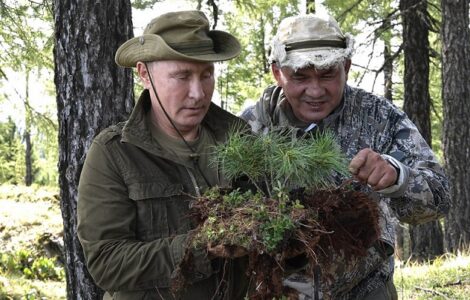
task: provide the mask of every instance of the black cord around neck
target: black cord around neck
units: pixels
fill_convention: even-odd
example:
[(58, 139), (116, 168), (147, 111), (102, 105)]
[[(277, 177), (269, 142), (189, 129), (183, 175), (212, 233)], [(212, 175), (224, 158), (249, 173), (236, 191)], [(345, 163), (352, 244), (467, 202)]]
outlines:
[(150, 73), (148, 66), (146, 62), (144, 62), (145, 67), (147, 71), (152, 88), (158, 102), (164, 113), (164, 114), (172, 126), (189, 150), (191, 151), (190, 158), (193, 162), (195, 169), (197, 169), (199, 173), (200, 173), (208, 187), (211, 187), (210, 183), (201, 169), (198, 162), (199, 158), (199, 155), (194, 149), (186, 140), (182, 134), (178, 129), (171, 118), (162, 104), (160, 100), (157, 92), (153, 82), (153, 79)]

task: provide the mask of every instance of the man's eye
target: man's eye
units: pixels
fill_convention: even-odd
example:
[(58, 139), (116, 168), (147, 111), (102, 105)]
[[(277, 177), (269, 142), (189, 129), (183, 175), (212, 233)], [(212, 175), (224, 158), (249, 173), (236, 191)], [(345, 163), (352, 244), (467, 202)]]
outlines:
[(321, 78), (327, 79), (331, 79), (335, 77), (337, 73), (335, 69), (332, 69), (327, 71), (322, 74), (321, 73)]
[(213, 77), (213, 73), (211, 72), (207, 72), (202, 74), (202, 78), (207, 79), (209, 79)]
[(181, 74), (176, 76), (175, 77), (180, 80), (185, 80), (189, 78), (189, 76), (184, 74)]
[(304, 80), (306, 77), (302, 75), (293, 75), (292, 78), (294, 80)]
[(334, 78), (334, 74), (332, 73), (328, 73), (321, 76), (323, 77), (321, 78), (328, 79)]

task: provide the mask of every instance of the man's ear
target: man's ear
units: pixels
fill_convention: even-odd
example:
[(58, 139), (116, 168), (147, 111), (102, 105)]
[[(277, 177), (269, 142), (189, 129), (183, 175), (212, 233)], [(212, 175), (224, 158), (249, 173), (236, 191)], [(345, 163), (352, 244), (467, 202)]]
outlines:
[(271, 66), (272, 73), (274, 77), (278, 83), (278, 84), (280, 83), (281, 75), (281, 70), (279, 66), (275, 63), (272, 63)]
[(347, 78), (351, 65), (351, 59), (346, 59), (346, 61), (344, 63), (344, 71), (345, 69), (346, 78)]
[(142, 82), (143, 85), (145, 89), (149, 89), (150, 87), (150, 83), (149, 76), (148, 72), (149, 72), (145, 63), (139, 61), (136, 65), (137, 73)]

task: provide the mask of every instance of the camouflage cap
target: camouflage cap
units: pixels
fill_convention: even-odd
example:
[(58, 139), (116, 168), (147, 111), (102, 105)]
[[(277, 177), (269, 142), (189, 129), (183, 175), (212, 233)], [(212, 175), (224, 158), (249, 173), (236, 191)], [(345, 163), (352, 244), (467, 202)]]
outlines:
[(309, 66), (314, 66), (317, 68), (329, 68), (339, 63), (352, 56), (354, 40), (349, 34), (343, 34), (338, 24), (331, 16), (323, 17), (312, 14), (285, 18), (280, 24), (277, 32), (272, 41), (272, 46), (270, 58), (271, 62), (276, 62), (282, 67), (286, 66), (297, 69)]

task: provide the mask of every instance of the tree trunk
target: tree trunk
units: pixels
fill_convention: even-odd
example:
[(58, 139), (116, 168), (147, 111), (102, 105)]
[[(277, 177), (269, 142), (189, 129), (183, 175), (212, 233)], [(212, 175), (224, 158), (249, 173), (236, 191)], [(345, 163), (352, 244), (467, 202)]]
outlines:
[(133, 35), (132, 31), (131, 6), (129, 0), (120, 1), (104, 0), (98, 1), (54, 0), (55, 39), (54, 57), (59, 129), (59, 179), (62, 215), (64, 224), (64, 240), (66, 265), (67, 299), (101, 299), (102, 291), (95, 285), (86, 268), (82, 249), (76, 234), (76, 210), (78, 181), (86, 153), (95, 135), (104, 128), (127, 118), (133, 107), (133, 87), (132, 71), (117, 66), (114, 61), (114, 54), (119, 45)]
[(315, 0), (306, 0), (306, 13), (309, 14), (314, 14), (316, 10), (315, 9), (316, 5)]
[(31, 186), (32, 184), (33, 179), (32, 164), (32, 149), (31, 136), (30, 129), (25, 129), (24, 135), (25, 147), (25, 177), (24, 182), (26, 186)]
[[(381, 35), (384, 43), (384, 62), (383, 66), (384, 84), (384, 97), (392, 102), (393, 102), (393, 66), (394, 60), (391, 51), (391, 20), (389, 17), (384, 19), (382, 27), (384, 28), (384, 32), (386, 31), (390, 32), (390, 35), (383, 34)], [(395, 254), (397, 256), (402, 260), (408, 259), (408, 249), (405, 249), (405, 239), (404, 235), (408, 234), (408, 230), (402, 227), (402, 224), (396, 224), (396, 234), (395, 247), (396, 251)]]
[[(417, 126), (419, 130), (429, 145), (431, 145), (431, 127), (430, 114), (431, 108), (429, 90), (429, 43), (428, 39), (429, 27), (429, 21), (427, 9), (427, 2), (422, 0), (400, 0), (400, 10), (402, 14), (403, 26), (403, 36), (405, 64), (404, 81), (404, 110), (410, 118)], [(442, 229), (438, 221), (428, 223), (416, 226), (410, 226), (410, 238), (412, 257), (418, 260), (427, 260), (443, 254), (443, 236)]]
[(31, 131), (31, 123), (32, 119), (31, 112), (31, 108), (29, 104), (29, 81), (30, 71), (28, 68), (26, 71), (25, 94), (24, 104), (25, 110), (25, 129), (24, 133), (25, 151), (25, 177), (24, 182), (26, 186), (31, 186), (33, 179), (32, 155)]
[[(392, 101), (393, 101), (393, 59), (391, 52), (391, 43), (390, 39), (384, 38), (384, 64), (383, 68), (384, 78), (384, 97)], [(391, 28), (391, 22), (388, 17), (384, 22), (384, 28)], [(391, 29), (386, 29), (389, 31)]]
[(467, 250), (470, 243), (470, 169), (468, 165), (470, 158), (470, 128), (468, 124), (470, 117), (470, 57), (469, 0), (441, 0), (442, 26), (441, 32), (442, 40), (442, 65), (443, 91), (442, 96), (444, 104), (444, 124), (443, 137), (445, 166), (451, 185), (451, 208), (446, 220), (446, 246), (448, 251)]
[(383, 71), (384, 73), (384, 97), (393, 102), (393, 79), (392, 81), (393, 75), (393, 62), (390, 51), (390, 45), (386, 45), (384, 49), (384, 57), (385, 59)]

